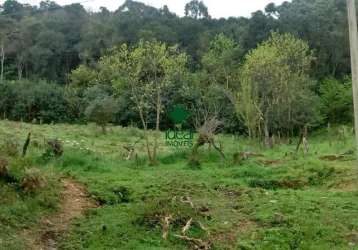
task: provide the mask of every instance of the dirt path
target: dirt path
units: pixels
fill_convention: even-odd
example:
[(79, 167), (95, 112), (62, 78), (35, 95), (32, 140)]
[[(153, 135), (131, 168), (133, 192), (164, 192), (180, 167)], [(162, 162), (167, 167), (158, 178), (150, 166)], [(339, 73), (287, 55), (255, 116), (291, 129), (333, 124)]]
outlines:
[(56, 250), (58, 246), (56, 242), (59, 236), (66, 232), (71, 224), (72, 220), (80, 216), (88, 209), (98, 207), (95, 201), (89, 198), (89, 196), (84, 186), (71, 179), (63, 179), (62, 182), (65, 190), (62, 193), (62, 202), (58, 213), (49, 216), (42, 219), (38, 230), (29, 230), (25, 233), (26, 237), (30, 242), (31, 249), (36, 250)]

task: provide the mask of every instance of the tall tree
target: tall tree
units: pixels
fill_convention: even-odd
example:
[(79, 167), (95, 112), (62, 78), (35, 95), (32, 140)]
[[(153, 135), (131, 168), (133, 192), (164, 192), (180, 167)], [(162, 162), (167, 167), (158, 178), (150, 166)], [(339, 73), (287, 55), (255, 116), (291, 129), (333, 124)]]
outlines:
[(239, 63), (240, 58), (242, 54), (242, 51), (239, 45), (237, 44), (231, 39), (222, 34), (218, 34), (211, 43), (209, 51), (203, 55), (202, 61), (203, 67), (208, 78), (209, 84), (217, 84), (225, 87), (227, 90), (231, 88), (235, 85), (237, 78), (237, 66)]
[(206, 18), (210, 18), (209, 14), (208, 9), (204, 3), (205, 2), (197, 0), (193, 0), (191, 1), (185, 5), (185, 16), (190, 17), (195, 19)]
[(295, 0), (295, 1), (283, 3), (282, 5), (276, 7), (278, 17), (277, 21), (279, 30), (285, 32), (293, 34), (308, 42), (309, 46), (314, 49), (317, 59), (314, 65), (315, 75), (320, 78), (328, 75), (343, 76), (350, 72), (350, 66), (348, 40), (348, 31), (346, 7), (344, 0)]
[(280, 35), (274, 32), (270, 39), (262, 44), (256, 49), (246, 56), (246, 60), (242, 68), (241, 77), (241, 88), (238, 94), (237, 107), (239, 113), (244, 120), (251, 136), (260, 136), (264, 135), (266, 139), (272, 134), (285, 133), (290, 134), (295, 129), (308, 125), (314, 125), (318, 118), (317, 113), (316, 98), (313, 94), (310, 88), (311, 81), (308, 74), (313, 59), (311, 51), (306, 43), (288, 34)]
[[(164, 95), (173, 84), (176, 81), (184, 75), (187, 58), (185, 54), (179, 52), (177, 47), (169, 47), (165, 44), (158, 42), (147, 42), (141, 41), (132, 50), (125, 44), (119, 47), (114, 48), (108, 56), (102, 57), (99, 63), (98, 82), (105, 83), (110, 83), (117, 91), (119, 96), (124, 89), (129, 89), (131, 96), (141, 120), (145, 135), (146, 145), (148, 157), (151, 164), (156, 164), (156, 160), (158, 147), (158, 138), (160, 130), (161, 115), (165, 108), (163, 101)], [(149, 120), (154, 114), (155, 130), (153, 141), (150, 140), (150, 127)]]
[(11, 41), (16, 33), (16, 31), (15, 22), (11, 19), (4, 17), (0, 16), (0, 81), (1, 83), (4, 79), (4, 69), (5, 65), (6, 55), (11, 45)]

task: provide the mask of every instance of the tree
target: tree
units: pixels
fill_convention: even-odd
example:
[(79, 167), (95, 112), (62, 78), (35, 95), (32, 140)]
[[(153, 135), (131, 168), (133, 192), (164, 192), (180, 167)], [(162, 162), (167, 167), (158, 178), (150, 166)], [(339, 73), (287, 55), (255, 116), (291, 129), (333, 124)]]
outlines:
[(353, 103), (352, 88), (352, 84), (350, 79), (345, 79), (344, 81), (340, 81), (331, 77), (330, 78), (324, 79), (320, 85), (320, 89), (319, 91), (321, 102), (321, 112), (324, 118), (327, 123), (334, 124), (351, 123), (353, 120)]
[(209, 51), (205, 53), (202, 59), (202, 62), (204, 70), (209, 79), (208, 78), (209, 83), (213, 84), (217, 84), (223, 86), (227, 89), (234, 87), (237, 79), (237, 65), (239, 64), (239, 60), (242, 54), (242, 51), (239, 45), (236, 44), (233, 40), (228, 38), (222, 34), (218, 34), (211, 43)]
[(11, 18), (19, 20), (20, 19), (23, 17), (25, 9), (25, 6), (19, 2), (18, 2), (15, 0), (7, 0), (3, 3), (2, 7), (3, 11), (1, 12), (4, 14), (11, 17)]
[(278, 17), (277, 8), (275, 4), (276, 3), (269, 3), (265, 8), (265, 12), (270, 15), (276, 17)]
[(317, 108), (317, 98), (311, 90), (312, 82), (308, 74), (310, 69), (313, 58), (312, 53), (307, 44), (291, 35), (273, 33), (270, 39), (262, 44), (256, 49), (247, 55), (245, 62), (241, 70), (241, 87), (237, 96), (237, 111), (245, 122), (250, 136), (265, 136), (267, 141), (272, 134), (282, 134), (291, 135), (294, 131), (306, 125), (313, 126), (318, 121)]
[(14, 32), (12, 38), (12, 42), (9, 46), (8, 50), (9, 57), (12, 57), (16, 67), (17, 73), (17, 79), (20, 80), (22, 79), (23, 75), (26, 75), (26, 70), (31, 60), (30, 54), (30, 49), (33, 45), (33, 39), (34, 37), (32, 32), (34, 28), (38, 23), (36, 19), (32, 17), (24, 17), (14, 25)]
[(6, 55), (9, 49), (10, 44), (15, 32), (13, 29), (15, 24), (13, 20), (9, 19), (10, 18), (0, 16), (0, 83), (2, 83), (4, 79), (4, 71)]
[(77, 87), (87, 87), (97, 83), (97, 72), (94, 70), (85, 65), (80, 65), (77, 69), (73, 70), (70, 75), (71, 84), (72, 84)]
[[(99, 73), (100, 83), (103, 76), (108, 79), (119, 95), (125, 87), (131, 91), (131, 97), (136, 107), (141, 120), (145, 135), (146, 145), (148, 157), (151, 164), (156, 164), (156, 159), (158, 144), (158, 139), (160, 128), (161, 115), (164, 109), (163, 100), (165, 93), (175, 81), (185, 73), (185, 67), (187, 60), (186, 55), (178, 51), (177, 47), (169, 47), (165, 44), (158, 42), (146, 42), (142, 41), (132, 49), (129, 49), (127, 45), (114, 48), (108, 56), (102, 57), (99, 63), (100, 71)], [(149, 137), (149, 126), (148, 122), (151, 116), (155, 116), (155, 131), (152, 146)]]
[(102, 132), (106, 135), (106, 127), (109, 122), (113, 119), (116, 108), (116, 103), (115, 101), (112, 97), (109, 96), (102, 98), (99, 97), (92, 101), (86, 109), (85, 114), (88, 120), (91, 121), (95, 122), (96, 124), (102, 128)]
[(315, 55), (317, 59), (313, 66), (315, 76), (320, 77), (327, 77), (327, 75), (342, 76), (350, 73), (350, 64), (348, 40), (348, 31), (346, 5), (344, 0), (322, 0), (302, 1), (297, 1), (285, 2), (281, 5), (276, 7), (278, 18), (278, 29), (282, 32), (290, 33), (299, 37), (308, 42), (309, 46), (315, 51)]
[(70, 122), (73, 118), (68, 115), (68, 104), (64, 96), (64, 88), (57, 85), (41, 81), (32, 82), (27, 80), (21, 80), (23, 81), (10, 82), (6, 84), (8, 89), (7, 91), (5, 88), (5, 93), (0, 93), (6, 95), (1, 97), (8, 101), (9, 104), (5, 103), (5, 106), (12, 106), (8, 117), (15, 120), (22, 120), (28, 122), (32, 122), (34, 121), (46, 123), (57, 122)]
[(205, 2), (197, 0), (193, 0), (191, 1), (185, 5), (185, 16), (190, 17), (195, 19), (206, 18), (206, 19), (210, 18), (208, 11), (208, 9), (204, 3)]

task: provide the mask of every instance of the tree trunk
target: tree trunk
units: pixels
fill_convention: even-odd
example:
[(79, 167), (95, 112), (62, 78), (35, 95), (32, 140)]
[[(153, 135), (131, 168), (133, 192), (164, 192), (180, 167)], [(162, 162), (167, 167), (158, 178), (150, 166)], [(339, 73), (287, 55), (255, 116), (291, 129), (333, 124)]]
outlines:
[(139, 105), (138, 108), (139, 112), (143, 127), (144, 131), (144, 135), (146, 144), (147, 153), (150, 164), (153, 164), (154, 161), (152, 155), (150, 148), (149, 140), (148, 135), (147, 125), (144, 118), (143, 110), (142, 110)]
[(3, 82), (4, 74), (4, 65), (5, 57), (4, 44), (1, 44), (0, 53), (0, 62), (1, 66), (0, 73), (0, 80), (1, 84)]
[(106, 128), (106, 126), (104, 125), (101, 126), (102, 132), (104, 134), (106, 134), (107, 133)]
[(18, 80), (21, 80), (22, 78), (23, 72), (23, 68), (24, 68), (22, 63), (20, 62), (18, 62), (17, 65), (18, 76)]
[(157, 90), (156, 107), (156, 129), (154, 141), (153, 156), (153, 164), (156, 164), (156, 157), (158, 145), (158, 135), (160, 131), (160, 121), (161, 103), (161, 92), (159, 88), (160, 87), (156, 87), (158, 88)]
[[(357, 23), (356, 12), (355, 1), (353, 0), (347, 0), (348, 15), (349, 27), (350, 47), (351, 57), (351, 61), (352, 81), (353, 89), (354, 111), (355, 129), (356, 141), (356, 145), (358, 148), (358, 44)], [(357, 157), (358, 155), (358, 149), (357, 151)]]
[(220, 147), (217, 147), (213, 139), (211, 140), (210, 141), (210, 145), (212, 145), (219, 153), (223, 161), (224, 160), (226, 159), (225, 155)]
[(268, 128), (267, 122), (265, 120), (264, 129), (264, 136), (265, 146), (268, 148), (272, 148), (272, 144)]
[(303, 150), (305, 157), (308, 153), (309, 151), (309, 146), (308, 141), (306, 137), (303, 137), (302, 142), (303, 146)]

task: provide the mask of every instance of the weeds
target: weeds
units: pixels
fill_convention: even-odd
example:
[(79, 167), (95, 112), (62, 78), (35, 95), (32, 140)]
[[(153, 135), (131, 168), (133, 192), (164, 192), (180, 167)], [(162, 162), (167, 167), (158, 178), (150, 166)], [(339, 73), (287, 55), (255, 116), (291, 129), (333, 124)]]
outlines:
[(6, 155), (13, 157), (17, 156), (19, 153), (19, 144), (17, 140), (9, 136), (10, 137), (5, 138), (0, 146), (0, 152), (1, 152)]
[(39, 169), (35, 168), (29, 168), (31, 169), (26, 169), (25, 172), (24, 176), (21, 181), (21, 186), (24, 190), (24, 191), (29, 193), (33, 193), (45, 187), (46, 183), (46, 179), (43, 175)]

